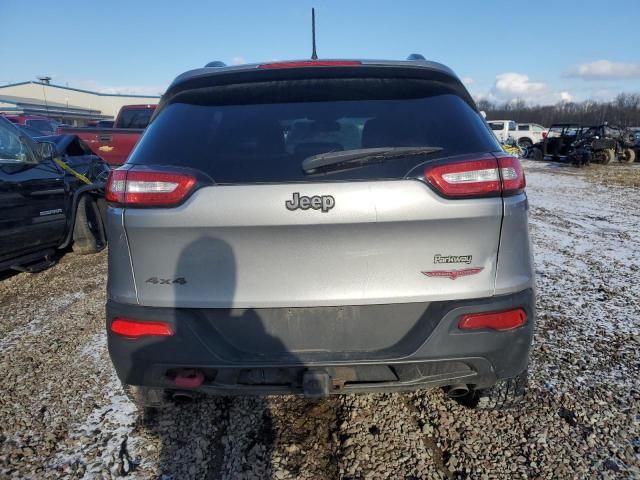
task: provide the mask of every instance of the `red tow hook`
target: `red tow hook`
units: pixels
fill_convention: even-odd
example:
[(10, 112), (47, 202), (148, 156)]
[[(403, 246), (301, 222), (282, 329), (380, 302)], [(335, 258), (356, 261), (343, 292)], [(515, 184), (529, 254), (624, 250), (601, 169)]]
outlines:
[(175, 385), (181, 388), (197, 388), (201, 386), (204, 381), (204, 375), (202, 371), (198, 370), (184, 370), (177, 374), (174, 380)]

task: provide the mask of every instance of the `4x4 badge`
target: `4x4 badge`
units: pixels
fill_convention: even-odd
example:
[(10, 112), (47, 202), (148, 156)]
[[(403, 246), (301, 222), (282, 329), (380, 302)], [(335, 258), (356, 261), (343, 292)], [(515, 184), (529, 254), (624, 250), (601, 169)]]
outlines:
[(334, 197), (330, 195), (314, 196), (310, 197), (306, 196), (300, 196), (300, 192), (294, 192), (291, 200), (285, 201), (285, 205), (288, 210), (293, 211), (298, 209), (307, 210), (310, 208), (316, 210), (321, 210), (324, 214), (335, 206), (335, 201)]
[(429, 277), (441, 277), (448, 278), (454, 280), (460, 277), (468, 276), (478, 274), (485, 268), (481, 267), (474, 267), (472, 268), (468, 268), (456, 270), (448, 270), (422, 271), (423, 274)]

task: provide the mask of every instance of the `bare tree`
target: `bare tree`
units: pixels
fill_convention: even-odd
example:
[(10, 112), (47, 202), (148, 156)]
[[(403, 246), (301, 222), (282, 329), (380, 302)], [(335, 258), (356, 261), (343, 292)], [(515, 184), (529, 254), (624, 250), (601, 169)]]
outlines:
[(590, 124), (600, 124), (605, 122), (626, 127), (636, 126), (640, 128), (640, 93), (621, 93), (612, 102), (600, 102), (592, 100), (588, 100), (581, 102), (562, 102), (555, 105), (542, 106), (538, 105), (530, 106), (523, 101), (519, 100), (498, 104), (486, 99), (479, 100), (477, 104), (479, 109), (485, 111), (488, 119), (508, 119), (523, 123), (525, 122), (538, 123), (549, 127), (552, 123), (571, 122)]

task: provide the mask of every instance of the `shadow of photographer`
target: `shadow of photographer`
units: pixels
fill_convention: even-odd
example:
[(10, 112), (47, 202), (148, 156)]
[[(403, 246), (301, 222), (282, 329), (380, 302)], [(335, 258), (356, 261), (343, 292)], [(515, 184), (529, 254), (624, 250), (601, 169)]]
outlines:
[[(158, 438), (160, 445), (158, 464), (160, 478), (174, 479), (181, 478), (271, 478), (274, 474), (273, 458), (281, 459), (275, 469), (295, 474), (302, 463), (291, 459), (290, 466), (284, 458), (302, 451), (298, 444), (312, 448), (320, 434), (323, 442), (330, 441), (330, 428), (336, 422), (333, 401), (312, 402), (295, 396), (276, 397), (254, 396), (202, 396), (191, 402), (174, 400), (175, 406), (160, 410), (144, 425), (145, 433)], [(301, 363), (281, 340), (267, 331), (263, 320), (254, 309), (232, 309), (237, 287), (237, 265), (233, 249), (227, 242), (219, 238), (204, 236), (183, 247), (175, 269), (175, 278), (185, 277), (189, 283), (174, 285), (172, 295), (176, 305), (190, 305), (195, 300), (205, 298), (222, 307), (193, 312), (196, 323), (178, 324), (177, 328), (191, 328), (202, 341), (226, 335), (234, 340), (215, 341), (216, 350), (210, 349), (209, 361), (213, 355), (219, 358), (238, 358), (244, 355), (253, 362), (265, 351), (269, 356), (286, 357), (290, 364)], [(318, 477), (331, 478), (332, 474), (326, 474), (319, 466)], [(247, 341), (238, 342), (244, 333)], [(195, 285), (191, 291), (184, 285)]]

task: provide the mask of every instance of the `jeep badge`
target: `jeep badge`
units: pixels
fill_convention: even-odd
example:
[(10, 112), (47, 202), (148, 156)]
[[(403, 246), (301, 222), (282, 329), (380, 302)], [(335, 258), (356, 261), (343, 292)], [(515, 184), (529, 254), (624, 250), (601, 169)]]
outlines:
[(298, 209), (307, 210), (310, 208), (316, 210), (320, 210), (325, 213), (332, 209), (335, 205), (335, 201), (334, 197), (330, 195), (314, 196), (310, 197), (306, 196), (300, 196), (300, 192), (294, 192), (291, 200), (285, 201), (285, 205), (288, 210), (293, 211)]

